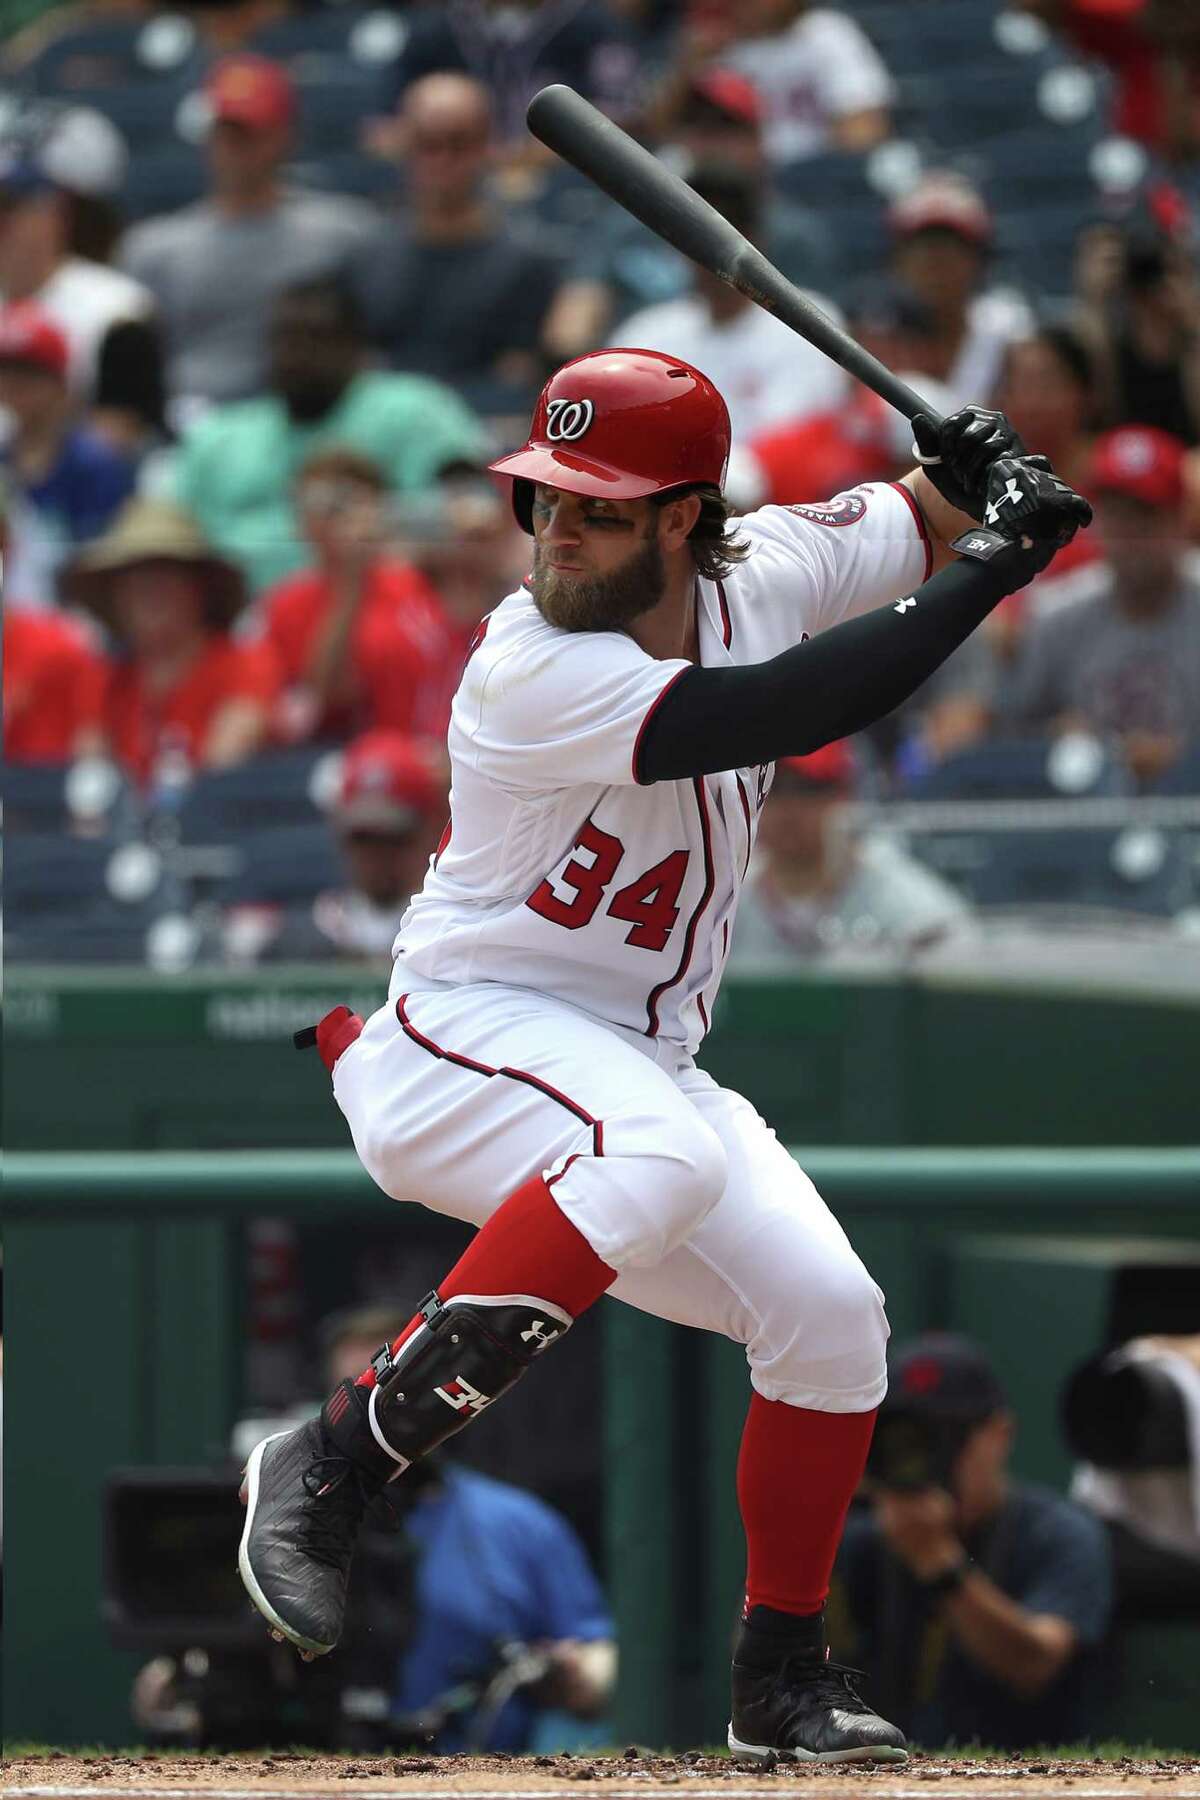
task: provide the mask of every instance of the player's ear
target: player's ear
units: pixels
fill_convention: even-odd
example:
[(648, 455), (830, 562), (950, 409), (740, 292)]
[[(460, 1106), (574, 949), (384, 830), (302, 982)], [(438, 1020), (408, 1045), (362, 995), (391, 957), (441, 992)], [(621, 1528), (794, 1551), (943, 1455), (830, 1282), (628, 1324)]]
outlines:
[(660, 547), (665, 551), (680, 548), (687, 540), (700, 517), (701, 503), (699, 496), (694, 493), (687, 493), (670, 499), (658, 509), (658, 532)]

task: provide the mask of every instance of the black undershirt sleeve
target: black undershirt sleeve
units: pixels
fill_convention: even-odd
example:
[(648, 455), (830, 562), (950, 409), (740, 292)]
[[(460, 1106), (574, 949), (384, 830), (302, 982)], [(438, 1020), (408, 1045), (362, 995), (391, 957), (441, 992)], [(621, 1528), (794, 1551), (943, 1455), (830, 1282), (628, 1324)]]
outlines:
[(646, 721), (635, 773), (640, 784), (687, 778), (807, 754), (832, 741), (864, 729), (900, 705), (955, 651), (1007, 593), (1024, 584), (1041, 565), (1015, 548), (998, 562), (957, 561), (929, 580), (913, 596), (839, 624), (765, 662), (738, 668), (693, 667), (675, 681)]

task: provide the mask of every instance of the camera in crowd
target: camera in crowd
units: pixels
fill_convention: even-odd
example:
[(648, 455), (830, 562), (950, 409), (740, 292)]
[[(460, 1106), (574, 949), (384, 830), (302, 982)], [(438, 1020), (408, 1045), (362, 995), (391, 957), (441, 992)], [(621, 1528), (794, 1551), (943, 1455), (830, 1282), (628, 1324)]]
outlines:
[[(104, 1519), (103, 1612), (115, 1647), (148, 1652), (158, 1674), (151, 1720), (140, 1720), (162, 1740), (228, 1748), (296, 1743), (368, 1751), (397, 1742), (397, 1723), (390, 1712), (396, 1670), (414, 1629), (413, 1550), (399, 1517), (394, 1528), (368, 1519), (352, 1569), (348, 1627), (337, 1656), (302, 1666), (292, 1646), (273, 1642), (246, 1598), (236, 1567), (243, 1516), (236, 1498), (240, 1477), (236, 1467), (116, 1471), (107, 1484)], [(410, 1505), (420, 1483), (404, 1483), (403, 1506)]]
[(1096, 1356), (1074, 1371), (1062, 1397), (1062, 1422), (1074, 1456), (1101, 1469), (1123, 1472), (1187, 1468), (1191, 1460), (1185, 1400), (1176, 1380), (1151, 1362), (1134, 1360), (1124, 1348)]

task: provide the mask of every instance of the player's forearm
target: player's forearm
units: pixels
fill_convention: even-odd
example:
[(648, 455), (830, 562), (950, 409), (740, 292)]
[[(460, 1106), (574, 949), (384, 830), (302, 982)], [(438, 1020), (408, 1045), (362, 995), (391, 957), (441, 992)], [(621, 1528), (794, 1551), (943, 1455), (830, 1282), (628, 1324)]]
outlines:
[(691, 777), (808, 753), (869, 726), (901, 704), (949, 657), (1008, 592), (1028, 578), (1010, 562), (1007, 574), (996, 567), (961, 559), (930, 579), (917, 594), (836, 626), (766, 662), (741, 668), (692, 668), (675, 682), (647, 723), (639, 756), (638, 779), (644, 783)]
[(971, 528), (975, 521), (967, 514), (952, 506), (938, 491), (923, 471), (918, 467), (902, 478), (902, 483), (912, 494), (927, 526), (933, 553), (931, 575), (955, 561), (957, 555), (949, 547), (955, 538)]

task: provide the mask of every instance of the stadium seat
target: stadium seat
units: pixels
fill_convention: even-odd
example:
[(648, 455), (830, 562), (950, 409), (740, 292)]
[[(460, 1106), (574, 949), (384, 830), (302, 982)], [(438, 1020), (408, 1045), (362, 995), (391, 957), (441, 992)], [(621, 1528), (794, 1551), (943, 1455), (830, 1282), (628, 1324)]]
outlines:
[(164, 859), (145, 843), (104, 839), (61, 839), (6, 834), (4, 865), (6, 954), (15, 961), (143, 961), (148, 933), (159, 922), (174, 915), (186, 917), (188, 894), (180, 882), (168, 871)]
[(385, 110), (387, 94), (378, 69), (360, 66), (343, 57), (314, 57), (290, 69), (297, 96), (299, 154), (357, 149), (362, 124), (366, 119)]
[(137, 824), (137, 805), (128, 783), (114, 765), (95, 758), (73, 764), (7, 762), (4, 766), (2, 786), (6, 838), (10, 842), (21, 835), (99, 835), (117, 842), (132, 834)]
[(155, 821), (159, 828), (173, 824), (172, 830), (162, 833), (184, 845), (221, 845), (247, 834), (322, 823), (325, 817), (316, 792), (321, 776), (335, 754), (323, 746), (268, 753), (232, 769), (199, 775), (183, 793), (169, 817), (159, 816)]
[(379, 157), (352, 150), (342, 150), (319, 155), (305, 156), (288, 166), (288, 177), (300, 186), (324, 192), (339, 193), (382, 204), (396, 195), (397, 171), (394, 165)]
[(916, 800), (968, 800), (1065, 798), (1086, 795), (1115, 795), (1128, 791), (1128, 780), (1121, 766), (1096, 739), (1050, 741), (1039, 738), (988, 741), (968, 748), (931, 767), (909, 788), (910, 797)]
[(140, 83), (149, 85), (179, 79), (186, 69), (197, 74), (204, 60), (194, 27), (184, 18), (164, 15), (148, 21), (141, 15), (69, 26), (45, 44), (22, 70), (22, 81), (36, 94), (97, 106), (104, 110), (104, 94)]
[(857, 5), (852, 11), (894, 74), (936, 66), (959, 65), (976, 66), (990, 54), (994, 59), (992, 24), (998, 8), (997, 0), (914, 0), (905, 6), (886, 0), (884, 4)]
[(200, 151), (187, 144), (177, 142), (144, 149), (130, 160), (122, 192), (122, 209), (128, 222), (133, 223), (154, 215), (175, 210), (193, 203), (206, 191), (207, 181), (204, 159)]
[(345, 887), (346, 873), (332, 829), (324, 823), (243, 836), (236, 846), (240, 866), (212, 896), (222, 906), (265, 904), (285, 906), (316, 898), (320, 893)]
[(1173, 796), (1200, 796), (1200, 742), (1195, 742), (1188, 747), (1177, 761), (1163, 773), (1152, 789), (1155, 794)]
[(908, 840), (915, 855), (962, 891), (977, 907), (1019, 909), (1052, 907), (1097, 909), (1171, 917), (1189, 903), (1188, 877), (1178, 840), (1153, 827), (1132, 826), (1119, 830), (1108, 828), (949, 831), (916, 833)]

